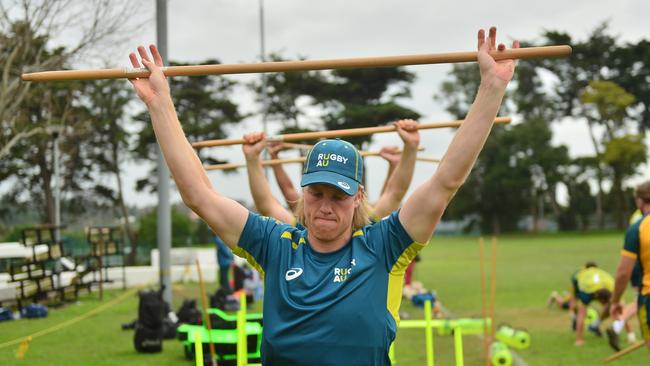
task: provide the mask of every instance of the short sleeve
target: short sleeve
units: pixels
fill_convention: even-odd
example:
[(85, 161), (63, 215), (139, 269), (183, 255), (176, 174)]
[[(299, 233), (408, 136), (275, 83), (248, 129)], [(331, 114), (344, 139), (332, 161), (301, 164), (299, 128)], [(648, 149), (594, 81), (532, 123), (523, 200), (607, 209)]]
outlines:
[(638, 258), (640, 247), (640, 242), (639, 227), (638, 223), (632, 225), (627, 229), (625, 237), (623, 249), (621, 255), (627, 256), (635, 259)]
[(239, 239), (238, 248), (232, 251), (237, 255), (246, 259), (254, 267), (259, 269), (266, 270), (267, 263), (272, 263), (280, 253), (280, 245), (273, 245), (278, 243), (284, 231), (292, 228), (291, 226), (271, 218), (250, 212), (245, 226)]
[(409, 247), (414, 244), (419, 247), (417, 248), (418, 252), (425, 244), (415, 243), (404, 228), (399, 219), (399, 211), (395, 211), (390, 215), (374, 224), (368, 227), (367, 233), (368, 237), (368, 243), (382, 258), (388, 271), (390, 271), (393, 266)]

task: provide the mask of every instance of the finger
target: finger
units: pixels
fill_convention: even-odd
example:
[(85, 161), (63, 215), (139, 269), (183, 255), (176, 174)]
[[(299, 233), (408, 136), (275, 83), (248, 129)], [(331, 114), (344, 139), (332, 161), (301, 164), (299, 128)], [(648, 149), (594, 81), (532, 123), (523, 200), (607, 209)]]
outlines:
[(483, 29), (479, 29), (478, 34), (478, 49), (480, 49), (483, 45), (485, 42), (485, 32)]
[(506, 48), (505, 44), (501, 43), (499, 44), (497, 49), (500, 51), (504, 51)]
[(251, 134), (251, 142), (252, 144), (256, 144), (264, 140), (264, 133), (262, 132), (256, 132)]
[(162, 57), (159, 52), (157, 48), (154, 44), (151, 44), (149, 47), (151, 53), (153, 57), (154, 62), (157, 66), (161, 67), (164, 65)]
[(518, 40), (514, 40), (512, 44), (512, 47), (513, 49), (521, 47), (520, 46), (520, 42)]
[(408, 131), (412, 131), (416, 129), (417, 129), (417, 122), (413, 120), (405, 120), (405, 129), (410, 130)]
[(141, 66), (139, 62), (135, 53), (130, 53), (129, 56), (129, 58), (133, 67), (136, 68), (140, 68)]
[(490, 49), (494, 49), (496, 46), (496, 36), (497, 30), (494, 26), (490, 28), (489, 33), (489, 43)]
[(143, 46), (139, 46), (137, 49), (140, 56), (143, 60), (151, 62), (150, 61), (149, 57), (147, 54), (146, 50)]

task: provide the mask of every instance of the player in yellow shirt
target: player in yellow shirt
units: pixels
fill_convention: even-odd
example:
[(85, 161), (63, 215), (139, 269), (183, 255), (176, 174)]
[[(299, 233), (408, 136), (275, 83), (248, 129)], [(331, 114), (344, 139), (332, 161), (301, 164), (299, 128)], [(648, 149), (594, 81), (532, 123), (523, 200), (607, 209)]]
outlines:
[[(604, 305), (604, 307), (600, 317), (601, 321), (609, 316), (609, 303), (612, 292), (614, 288), (614, 280), (612, 276), (592, 262), (588, 262), (585, 266), (573, 275), (572, 280), (575, 303), (576, 317), (576, 339), (575, 343), (578, 347), (584, 344), (584, 324), (588, 305), (595, 300)], [(595, 330), (598, 330), (599, 324), (594, 324)]]

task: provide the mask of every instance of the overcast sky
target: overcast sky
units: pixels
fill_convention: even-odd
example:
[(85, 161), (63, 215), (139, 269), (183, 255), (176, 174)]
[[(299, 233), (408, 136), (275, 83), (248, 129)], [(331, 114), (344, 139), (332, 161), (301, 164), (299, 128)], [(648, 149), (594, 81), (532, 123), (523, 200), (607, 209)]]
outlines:
[[(266, 52), (281, 52), (287, 59), (302, 56), (312, 59), (320, 59), (446, 52), (475, 50), (476, 29), (493, 25), (498, 27), (499, 40), (509, 45), (513, 39), (536, 40), (544, 30), (556, 30), (566, 32), (581, 41), (600, 23), (609, 20), (611, 33), (618, 35), (621, 41), (635, 42), (643, 38), (649, 38), (647, 17), (650, 12), (650, 1), (644, 0), (562, 0), (532, 1), (512, 0), (480, 1), (371, 0), (343, 1), (265, 0), (264, 5)], [(209, 58), (217, 58), (223, 63), (255, 62), (260, 57), (259, 0), (170, 0), (168, 7), (168, 42), (169, 58), (176, 61), (199, 62)], [(407, 68), (418, 76), (412, 88), (413, 98), (402, 102), (423, 114), (422, 122), (444, 121), (450, 118), (432, 98), (450, 69), (450, 65), (426, 65)], [(134, 17), (134, 21), (148, 21), (122, 48), (110, 53), (111, 63), (128, 67), (127, 53), (139, 44), (155, 43), (155, 0), (149, 0)], [(567, 144), (573, 157), (593, 152), (583, 121), (567, 121), (554, 124), (555, 144)], [(237, 174), (208, 173), (218, 190), (228, 196), (251, 202), (245, 172)], [(423, 155), (441, 158), (450, 140), (450, 131), (429, 130), (422, 132)], [(371, 202), (377, 198), (386, 170), (386, 165), (380, 158), (368, 158), (368, 188)], [(260, 120), (256, 116), (230, 131), (230, 137), (240, 137), (244, 131), (261, 130)], [(436, 166), (429, 163), (418, 163), (414, 180), (414, 187), (432, 174)], [(217, 153), (233, 162), (244, 162), (240, 147), (216, 148)], [(129, 203), (141, 206), (156, 203), (155, 195), (138, 194), (130, 190), (128, 194)], [(372, 148), (376, 149), (387, 144), (400, 144), (396, 133), (376, 135)], [(260, 110), (244, 92), (235, 96), (245, 112)], [(127, 188), (144, 173), (143, 167), (130, 164)], [(287, 166), (288, 170), (297, 185), (299, 174), (298, 166)], [(180, 196), (174, 191), (172, 201), (180, 201)], [(237, 80), (249, 80), (257, 76), (251, 75)], [(277, 130), (278, 126), (270, 126), (270, 132)], [(274, 192), (279, 193), (272, 179)]]

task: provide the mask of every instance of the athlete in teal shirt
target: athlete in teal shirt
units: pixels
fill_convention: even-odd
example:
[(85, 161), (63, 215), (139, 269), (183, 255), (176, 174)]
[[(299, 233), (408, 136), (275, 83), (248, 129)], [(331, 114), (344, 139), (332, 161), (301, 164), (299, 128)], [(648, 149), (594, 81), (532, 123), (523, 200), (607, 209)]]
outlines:
[[(175, 110), (162, 68), (163, 62), (155, 46), (138, 47), (139, 59), (134, 52), (129, 55), (133, 68), (144, 66), (151, 71), (149, 77), (130, 80), (147, 107), (157, 140), (185, 204), (207, 222), (215, 233), (237, 254), (245, 257), (265, 275), (265, 305), (263, 361), (265, 365), (388, 365), (388, 346), (394, 337), (395, 327), (387, 308), (388, 276), (392, 266), (404, 264), (400, 260), (428, 242), (447, 205), (468, 175), (489, 134), (507, 86), (514, 73), (514, 60), (495, 60), (489, 53), (505, 49), (505, 45), (496, 43), (496, 27), (488, 32), (479, 29), (477, 57), (481, 76), (481, 82), (474, 102), (435, 172), (408, 197), (400, 210), (387, 219), (370, 226), (365, 206), (365, 195), (361, 180), (363, 169), (358, 151), (351, 144), (338, 140), (320, 141), (309, 153), (301, 182), (304, 192), (295, 212), (306, 229), (302, 231), (269, 219), (259, 218), (237, 202), (218, 193), (207, 176), (201, 162), (185, 136)], [(513, 48), (520, 46), (515, 40)]]
[(388, 293), (388, 279), (390, 270), (407, 249), (418, 250), (423, 246), (414, 243), (400, 223), (397, 211), (387, 218), (373, 225), (368, 225), (355, 232), (349, 243), (336, 251), (327, 253), (316, 252), (309, 244), (308, 233), (270, 218), (250, 213), (240, 239), (237, 254), (244, 256), (263, 270), (266, 290), (264, 300), (264, 334), (262, 348), (262, 360), (264, 365), (382, 365), (389, 364), (388, 349), (395, 335), (396, 324), (386, 305)]

